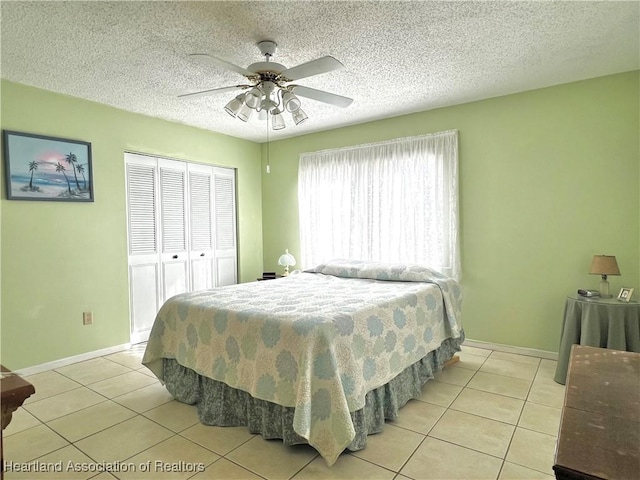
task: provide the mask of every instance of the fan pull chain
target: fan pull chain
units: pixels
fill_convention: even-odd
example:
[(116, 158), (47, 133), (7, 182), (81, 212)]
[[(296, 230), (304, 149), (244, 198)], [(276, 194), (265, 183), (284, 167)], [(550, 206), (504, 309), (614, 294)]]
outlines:
[(269, 111), (267, 108), (266, 123), (267, 144), (267, 160), (266, 173), (270, 175), (270, 154), (269, 133)]

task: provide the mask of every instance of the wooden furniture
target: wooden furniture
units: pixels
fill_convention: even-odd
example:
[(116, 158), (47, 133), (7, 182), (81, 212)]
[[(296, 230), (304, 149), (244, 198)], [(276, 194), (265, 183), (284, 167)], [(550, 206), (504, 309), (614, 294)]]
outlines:
[(571, 351), (565, 398), (556, 450), (554, 469), (557, 480), (590, 480), (594, 479), (637, 480), (640, 476), (640, 354), (586, 346), (574, 345)]
[[(0, 400), (1, 408), (1, 423), (2, 431), (8, 426), (11, 420), (13, 412), (19, 408), (28, 397), (35, 393), (35, 389), (33, 385), (4, 367), (0, 364), (0, 388), (1, 396)], [(2, 433), (0, 430), (0, 478), (4, 478), (4, 462), (2, 440)]]
[(576, 294), (568, 297), (566, 301), (557, 366), (554, 378), (556, 382), (564, 384), (566, 377), (571, 347), (575, 344), (635, 352), (640, 352), (640, 303), (634, 302), (627, 303), (619, 301), (615, 298), (590, 298), (582, 297)]
[(273, 279), (282, 278), (282, 275), (276, 274), (273, 272), (264, 272), (262, 277), (258, 278), (257, 277), (257, 281), (273, 280)]

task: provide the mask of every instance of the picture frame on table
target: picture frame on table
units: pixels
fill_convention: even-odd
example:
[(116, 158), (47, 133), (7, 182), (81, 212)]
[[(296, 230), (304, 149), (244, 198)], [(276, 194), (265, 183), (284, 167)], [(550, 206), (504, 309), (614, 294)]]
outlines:
[(71, 202), (94, 202), (91, 142), (87, 142), (14, 131), (3, 130), (3, 152), (5, 167), (6, 187), (7, 199), (12, 200)]
[(620, 301), (628, 303), (631, 299), (634, 290), (635, 289), (626, 287), (622, 287), (617, 297), (618, 301)]

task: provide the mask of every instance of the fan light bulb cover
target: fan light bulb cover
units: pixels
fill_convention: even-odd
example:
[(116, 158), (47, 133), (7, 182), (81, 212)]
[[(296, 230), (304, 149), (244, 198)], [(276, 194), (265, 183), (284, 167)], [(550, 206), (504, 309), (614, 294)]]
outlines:
[(253, 111), (246, 103), (241, 106), (241, 107), (239, 111), (236, 116), (239, 119), (245, 122), (246, 122), (251, 118)]
[(283, 103), (287, 111), (292, 113), (300, 109), (301, 103), (299, 99), (298, 99), (296, 95), (290, 92), (285, 92), (282, 97)]
[(296, 111), (292, 112), (292, 117), (294, 121), (295, 124), (298, 125), (308, 119), (308, 117), (302, 109), (298, 108)]
[(257, 87), (253, 87), (248, 93), (247, 91), (245, 102), (248, 107), (252, 109), (257, 109), (260, 103), (262, 97), (262, 93)]
[(272, 114), (272, 126), (273, 130), (277, 130), (284, 129), (286, 125), (285, 124), (284, 118), (281, 111), (275, 108)]
[(224, 108), (227, 113), (233, 117), (236, 117), (243, 103), (243, 95), (238, 95), (230, 101), (227, 104)]

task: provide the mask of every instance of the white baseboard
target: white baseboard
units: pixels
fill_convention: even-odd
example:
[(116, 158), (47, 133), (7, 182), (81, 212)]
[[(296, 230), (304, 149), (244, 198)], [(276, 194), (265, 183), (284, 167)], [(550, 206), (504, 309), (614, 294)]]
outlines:
[(83, 361), (107, 355), (131, 348), (131, 343), (128, 343), (119, 345), (85, 353), (61, 359), (30, 367), (28, 367), (14, 371), (16, 373), (22, 376), (26, 376), (35, 374)]
[(480, 341), (469, 339), (465, 339), (463, 345), (466, 345), (474, 347), (499, 351), (503, 352), (543, 358), (557, 361), (558, 357), (558, 353), (554, 352), (529, 348), (507, 345), (497, 344)]

